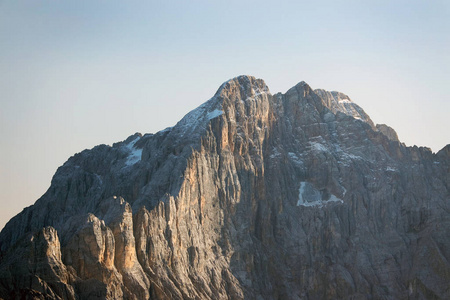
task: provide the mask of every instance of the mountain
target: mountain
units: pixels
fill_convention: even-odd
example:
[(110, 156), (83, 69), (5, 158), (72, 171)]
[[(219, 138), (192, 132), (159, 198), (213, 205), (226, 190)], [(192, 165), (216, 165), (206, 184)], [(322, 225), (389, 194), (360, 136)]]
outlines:
[(399, 142), (395, 130), (385, 125), (375, 125), (363, 110), (342, 93), (314, 90), (302, 81), (284, 94), (272, 95), (263, 80), (248, 76), (240, 76), (224, 83), (210, 100), (188, 114), (174, 126), (154, 134), (136, 134), (111, 146), (101, 145), (74, 155), (58, 169), (47, 192), (35, 203), (10, 220), (0, 234), (0, 298), (9, 299), (330, 299), (450, 299), (450, 195), (450, 144), (436, 154), (427, 148), (407, 147)]

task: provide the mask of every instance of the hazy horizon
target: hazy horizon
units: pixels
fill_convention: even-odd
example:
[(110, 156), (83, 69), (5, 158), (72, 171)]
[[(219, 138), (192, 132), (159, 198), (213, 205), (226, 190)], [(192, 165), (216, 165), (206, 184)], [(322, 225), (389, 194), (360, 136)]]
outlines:
[(272, 93), (285, 92), (300, 81), (305, 81), (314, 89), (336, 90), (346, 94), (366, 111), (375, 123), (392, 126), (406, 145), (426, 146), (437, 152), (450, 142), (448, 127), (450, 67), (450, 4), (439, 0), (429, 4), (422, 1), (380, 1), (369, 4), (356, 1), (320, 1), (313, 3), (298, 1), (228, 1), (224, 3), (211, 3), (207, 1), (159, 3), (80, 1), (72, 3), (12, 1), (0, 1), (0, 96), (2, 107), (0, 111), (2, 140), (0, 158), (1, 188), (4, 193), (1, 201), (0, 228), (25, 207), (31, 205), (49, 188), (52, 175), (71, 155), (100, 144), (111, 144), (125, 139), (136, 132), (153, 133), (173, 125), (187, 113), (213, 96), (222, 82), (239, 75), (251, 75), (264, 80)]

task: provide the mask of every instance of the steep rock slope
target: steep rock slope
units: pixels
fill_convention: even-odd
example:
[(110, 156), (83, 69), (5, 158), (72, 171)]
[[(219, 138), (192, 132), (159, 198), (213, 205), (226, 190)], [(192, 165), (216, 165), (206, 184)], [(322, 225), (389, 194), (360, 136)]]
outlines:
[(398, 141), (394, 130), (384, 125), (376, 127), (367, 114), (344, 94), (312, 89), (303, 81), (285, 93), (272, 95), (263, 81), (249, 76), (240, 76), (224, 83), (210, 100), (188, 114), (175, 126), (154, 134), (136, 134), (112, 146), (101, 145), (73, 156), (56, 172), (49, 189), (37, 202), (12, 219), (0, 233), (0, 298), (16, 298), (89, 299), (93, 298), (126, 299), (324, 299), (353, 298), (357, 299), (450, 298), (450, 240), (446, 229), (450, 224), (449, 168), (450, 145), (434, 155), (428, 148), (406, 147)]

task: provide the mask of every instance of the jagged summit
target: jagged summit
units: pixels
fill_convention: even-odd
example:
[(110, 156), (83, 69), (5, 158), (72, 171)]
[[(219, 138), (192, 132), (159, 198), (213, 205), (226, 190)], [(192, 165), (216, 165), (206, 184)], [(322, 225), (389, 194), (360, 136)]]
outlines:
[(304, 81), (300, 81), (300, 82), (296, 84), (296, 85), (291, 88), (292, 89), (303, 89), (307, 91), (308, 92), (312, 91), (312, 88)]
[[(270, 92), (269, 88), (262, 79), (258, 79), (253, 76), (245, 75), (240, 75), (225, 82), (221, 85), (213, 97), (186, 115), (173, 127), (163, 130), (166, 131), (171, 131), (171, 134), (182, 138), (186, 136), (192, 138), (194, 134), (197, 139), (206, 128), (208, 123), (213, 119), (222, 115), (227, 118), (224, 108), (237, 101), (236, 107), (248, 100), (258, 101), (261, 100), (263, 95), (267, 96), (267, 100), (271, 102), (275, 100)], [(286, 92), (286, 95), (294, 95), (296, 98), (299, 94), (304, 100), (308, 95), (313, 94), (321, 100), (314, 105), (321, 106), (325, 106), (334, 113), (341, 112), (356, 119), (362, 120), (370, 125), (374, 130), (378, 130), (370, 118), (363, 110), (346, 95), (337, 91), (330, 92), (320, 89), (313, 90), (306, 82), (301, 81)], [(396, 135), (395, 130), (391, 136)]]
[(303, 81), (286, 92), (272, 95), (263, 80), (248, 76), (239, 76), (225, 82), (211, 99), (189, 113), (174, 126), (153, 134), (135, 134), (111, 146), (101, 145), (74, 155), (54, 175), (50, 188), (37, 202), (10, 220), (0, 234), (0, 298), (19, 299), (28, 297), (58, 299), (263, 299), (424, 298), (449, 298), (450, 246), (446, 229), (450, 226), (449, 173), (449, 145), (435, 155), (427, 148), (407, 147), (399, 142), (393, 129), (382, 124), (376, 127), (364, 111), (344, 94), (313, 89)]
[(372, 128), (376, 130), (376, 128), (369, 116), (365, 113), (363, 109), (351, 100), (349, 96), (348, 96), (343, 93), (334, 91), (330, 92), (322, 89), (316, 89), (315, 92), (323, 99), (326, 106), (334, 113), (341, 112), (350, 116), (354, 118), (359, 119), (369, 124)]
[[(244, 110), (247, 105), (246, 102), (258, 102), (265, 97), (266, 102), (271, 99), (271, 95), (269, 89), (262, 79), (257, 79), (253, 76), (241, 75), (225, 82), (221, 85), (213, 97), (201, 105), (184, 116), (171, 130), (170, 135), (175, 137), (182, 143), (188, 143), (192, 141), (196, 142), (200, 141), (200, 137), (205, 133), (212, 120), (221, 117), (230, 122), (240, 121), (245, 122), (249, 121), (239, 117), (244, 115)], [(243, 113), (237, 116), (235, 112)]]
[(252, 94), (265, 92), (266, 93), (270, 93), (269, 88), (262, 79), (257, 79), (253, 76), (247, 75), (240, 75), (225, 82), (221, 85), (215, 95), (216, 96), (224, 96), (229, 95), (233, 93), (237, 93)]
[[(198, 127), (205, 128), (206, 123), (210, 120), (224, 114), (224, 101), (244, 101), (251, 99), (258, 101), (261, 95), (268, 95), (268, 101), (274, 100), (270, 92), (269, 88), (262, 79), (257, 79), (253, 76), (245, 75), (241, 75), (227, 81), (222, 84), (212, 98), (186, 115), (177, 125), (178, 129), (177, 133), (183, 136), (187, 131), (191, 133)], [(299, 94), (304, 100), (309, 94), (314, 94), (320, 98), (321, 103), (314, 105), (322, 106), (324, 105), (334, 113), (341, 112), (352, 117), (363, 121), (369, 124), (374, 130), (378, 130), (370, 118), (361, 107), (356, 104), (346, 95), (340, 92), (334, 91), (330, 92), (320, 89), (313, 90), (305, 81), (301, 81), (286, 92), (286, 95), (295, 95), (296, 98)], [(395, 130), (390, 136), (396, 136)]]

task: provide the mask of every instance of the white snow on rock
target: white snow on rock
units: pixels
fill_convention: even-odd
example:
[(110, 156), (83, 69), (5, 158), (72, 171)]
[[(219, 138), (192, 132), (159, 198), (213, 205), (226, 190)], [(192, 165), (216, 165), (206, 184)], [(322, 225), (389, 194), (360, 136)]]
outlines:
[(372, 125), (372, 122), (362, 108), (355, 103), (346, 95), (342, 93), (334, 91), (330, 92), (322, 89), (318, 89), (314, 91), (322, 98), (329, 109), (335, 114), (339, 111), (358, 120), (368, 123)]
[(304, 163), (301, 158), (299, 158), (296, 154), (292, 152), (288, 152), (288, 155), (291, 161), (296, 165), (300, 167), (303, 167), (304, 165)]
[(123, 147), (129, 152), (129, 154), (125, 163), (127, 166), (131, 166), (135, 164), (141, 160), (142, 153), (142, 149), (139, 149), (135, 148), (135, 146), (136, 142), (141, 138), (139, 137), (138, 137)]
[(328, 148), (322, 144), (317, 142), (309, 142), (309, 143), (311, 147), (311, 149), (312, 149), (319, 152), (329, 152)]
[(192, 134), (197, 133), (202, 130), (205, 129), (209, 121), (223, 114), (224, 113), (221, 105), (215, 96), (209, 100), (187, 114), (175, 125), (174, 130), (175, 134), (181, 137), (186, 136), (192, 136)]
[(271, 156), (270, 154), (270, 158), (273, 158), (271, 159), (278, 157), (282, 156), (281, 155), (279, 151), (274, 147)]
[(213, 111), (208, 113), (207, 116), (208, 120), (214, 119), (215, 118), (223, 114), (223, 111), (218, 109), (216, 109)]
[(195, 127), (202, 118), (202, 116), (206, 114), (205, 113), (206, 107), (209, 102), (209, 101), (191, 111), (187, 114), (181, 119), (176, 126), (176, 127), (180, 127), (184, 129), (190, 128), (191, 127)]
[[(263, 95), (267, 96), (268, 93), (270, 93), (267, 87), (264, 89), (256, 88), (255, 90), (252, 86), (251, 93), (245, 100), (246, 101), (250, 100), (254, 100), (257, 98), (261, 98), (265, 96)], [(245, 89), (242, 86), (241, 84), (241, 89)]]
[(307, 182), (301, 182), (299, 190), (299, 198), (297, 202), (297, 206), (312, 207), (318, 207), (320, 208), (329, 203), (334, 202), (338, 202), (343, 203), (343, 200), (339, 198), (332, 194), (322, 191), (317, 190), (311, 183)]
[[(335, 104), (336, 108), (337, 109), (346, 114), (356, 119), (362, 120), (366, 122), (367, 120), (362, 116), (361, 111), (362, 110), (357, 104), (350, 100), (346, 95), (339, 93), (334, 92), (336, 93), (332, 93), (335, 100)], [(344, 97), (346, 98), (341, 98)]]
[[(238, 77), (223, 83), (216, 93), (216, 95), (204, 103), (187, 114), (173, 127), (172, 134), (180, 138), (187, 136), (191, 139), (195, 136), (199, 136), (207, 127), (210, 121), (215, 118), (224, 114), (224, 109), (222, 105), (222, 97), (227, 97), (226, 95), (222, 95), (222, 90), (231, 85), (240, 84), (241, 102), (253, 100), (254, 102), (256, 97), (261, 98), (267, 97), (270, 92), (266, 86), (260, 88), (255, 86), (249, 91), (247, 87), (238, 81), (245, 80), (243, 75), (243, 78)], [(236, 121), (230, 118), (231, 122)]]

